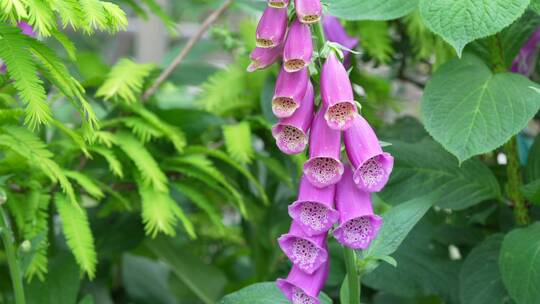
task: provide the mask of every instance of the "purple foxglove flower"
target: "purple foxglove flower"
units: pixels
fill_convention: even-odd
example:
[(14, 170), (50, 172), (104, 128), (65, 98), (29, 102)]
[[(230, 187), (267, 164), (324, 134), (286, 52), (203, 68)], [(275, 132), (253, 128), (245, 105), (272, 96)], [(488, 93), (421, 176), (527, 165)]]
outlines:
[(275, 93), (272, 102), (272, 112), (279, 118), (284, 118), (292, 116), (299, 106), (306, 93), (308, 84), (309, 76), (308, 70), (304, 69), (297, 72), (289, 73), (282, 68), (279, 74), (276, 82)]
[(264, 69), (268, 67), (278, 60), (282, 53), (283, 47), (280, 45), (273, 48), (263, 48), (257, 47), (251, 52), (250, 57), (252, 61), (246, 70), (249, 72), (253, 72), (260, 69)]
[(17, 23), (17, 26), (21, 29), (23, 34), (32, 37), (36, 37), (37, 35), (34, 31), (31, 25), (30, 26), (27, 22), (21, 21)]
[(277, 46), (281, 44), (284, 38), (287, 27), (288, 16), (287, 13), (288, 13), (286, 8), (275, 8), (268, 6), (265, 10), (260, 20), (256, 30), (256, 46), (263, 48), (272, 48)]
[(359, 189), (354, 185), (352, 172), (348, 165), (346, 166), (344, 174), (340, 182), (337, 186), (336, 195), (336, 205), (340, 214), (339, 227), (333, 233), (334, 237), (342, 244), (353, 249), (365, 249), (369, 246), (371, 242), (376, 236), (380, 228), (383, 219), (373, 213), (370, 194)]
[(312, 58), (313, 48), (311, 32), (309, 25), (304, 24), (295, 19), (292, 23), (288, 32), (283, 54), (284, 62), (284, 67), (287, 72), (295, 72), (307, 67), (310, 63)]
[[(341, 24), (338, 18), (330, 15), (325, 15), (322, 20), (323, 24), (323, 29), (326, 39), (329, 41), (337, 43), (349, 49), (354, 49), (357, 45), (359, 41), (357, 38), (352, 37), (347, 34), (344, 28)], [(344, 66), (346, 67), (350, 66), (349, 62), (349, 58), (350, 52), (343, 50), (344, 58)]]
[(275, 8), (283, 8), (288, 7), (289, 3), (289, 0), (268, 0), (268, 6)]
[(540, 28), (538, 28), (531, 36), (527, 42), (523, 45), (519, 53), (514, 60), (511, 69), (511, 71), (515, 73), (519, 73), (526, 76), (530, 76), (534, 70), (534, 63), (538, 52), (538, 46), (540, 43)]
[(320, 304), (318, 296), (325, 283), (328, 276), (329, 268), (329, 263), (326, 262), (316, 271), (312, 274), (307, 274), (294, 265), (286, 279), (278, 279), (276, 283), (288, 300), (292, 302), (292, 304)]
[(339, 216), (338, 212), (334, 208), (335, 185), (333, 185), (323, 188), (314, 187), (304, 175), (301, 179), (299, 192), (297, 200), (289, 206), (288, 211), (291, 218), (298, 223), (305, 233), (306, 235), (311, 236), (326, 233), (333, 225), (337, 221)]
[(353, 179), (356, 185), (362, 190), (368, 192), (377, 192), (381, 190), (387, 182), (392, 171), (394, 159), (390, 154), (383, 151), (373, 130), (365, 119), (361, 116), (357, 114), (354, 119), (350, 128), (344, 132), (344, 139), (346, 151), (354, 170)]
[(315, 23), (319, 21), (321, 17), (322, 13), (322, 8), (320, 0), (295, 0), (295, 7), (296, 13), (300, 21), (300, 22), (308, 24)]
[(306, 273), (311, 274), (316, 271), (319, 267), (327, 261), (328, 257), (326, 246), (326, 240), (327, 234), (325, 233), (311, 237), (306, 235), (300, 225), (294, 221), (291, 224), (290, 231), (286, 234), (282, 235), (278, 240), (280, 247), (294, 265)]
[(324, 118), (325, 108), (321, 107), (313, 120), (310, 133), (309, 152), (310, 159), (304, 165), (304, 173), (307, 179), (316, 187), (321, 188), (335, 184), (339, 181), (343, 172), (343, 165), (340, 160), (341, 144), (341, 135), (339, 131), (329, 128)]
[(281, 119), (278, 123), (273, 126), (272, 131), (273, 136), (279, 149), (286, 154), (296, 154), (302, 152), (307, 144), (308, 140), (307, 134), (312, 122), (314, 102), (314, 90), (312, 84), (308, 80), (308, 85), (307, 90), (299, 108), (298, 108), (291, 117)]
[(357, 114), (357, 111), (352, 88), (347, 72), (342, 64), (331, 51), (322, 69), (321, 76), (321, 94), (323, 102), (327, 110), (324, 116), (330, 128), (338, 130), (347, 130), (351, 125), (352, 121)]

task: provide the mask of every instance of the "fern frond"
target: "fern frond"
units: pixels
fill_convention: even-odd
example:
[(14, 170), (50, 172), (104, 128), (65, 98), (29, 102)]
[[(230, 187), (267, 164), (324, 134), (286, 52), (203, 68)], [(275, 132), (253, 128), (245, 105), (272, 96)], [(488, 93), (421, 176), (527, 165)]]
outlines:
[(141, 176), (142, 181), (145, 186), (151, 187), (157, 191), (165, 192), (168, 191), (167, 178), (155, 160), (145, 147), (134, 137), (130, 134), (125, 132), (118, 132), (115, 136), (119, 146), (125, 153), (135, 164)]
[(172, 19), (155, 0), (141, 0), (141, 2), (145, 3), (152, 13), (161, 19), (161, 20), (167, 28), (170, 33), (174, 35), (177, 34), (176, 25), (176, 24)]
[(40, 170), (53, 182), (58, 182), (65, 194), (70, 198), (71, 202), (75, 205), (77, 204), (73, 187), (59, 165), (51, 159), (53, 155), (47, 148), (45, 144), (34, 134), (25, 128), (13, 126), (5, 126), (0, 129), (0, 146), (3, 146), (9, 149), (27, 159), (30, 166), (35, 166)]
[(129, 106), (131, 110), (135, 112), (150, 124), (156, 129), (160, 131), (174, 146), (176, 150), (180, 153), (182, 153), (184, 148), (186, 145), (186, 141), (185, 134), (178, 128), (167, 123), (162, 120), (156, 115), (139, 104), (134, 104)]
[(14, 23), (19, 20), (28, 18), (28, 14), (26, 9), (25, 2), (21, 0), (0, 0), (0, 20), (9, 21), (12, 23)]
[(108, 15), (105, 10), (101, 1), (97, 0), (79, 0), (84, 18), (83, 17), (84, 22), (82, 28), (89, 34), (93, 32), (98, 29), (106, 29), (108, 24)]
[(360, 42), (361, 46), (366, 52), (368, 54), (380, 63), (388, 63), (391, 59), (394, 53), (387, 21), (360, 21), (356, 24), (358, 33), (360, 37)]
[(62, 231), (66, 238), (67, 243), (81, 269), (86, 272), (89, 278), (93, 279), (95, 275), (97, 260), (97, 255), (95, 250), (94, 241), (87, 215), (86, 210), (75, 205), (69, 202), (65, 196), (60, 194), (56, 194), (55, 199), (55, 203), (62, 222)]
[(130, 128), (135, 135), (144, 143), (148, 142), (155, 138), (161, 138), (164, 134), (159, 130), (158, 130), (153, 126), (143, 119), (138, 117), (125, 117), (127, 118), (122, 118), (122, 122), (129, 128)]
[(63, 27), (71, 26), (75, 30), (86, 25), (84, 22), (85, 15), (82, 10), (80, 3), (76, 0), (48, 0), (51, 1), (51, 7), (57, 12), (60, 19)]
[(111, 148), (113, 145), (117, 144), (115, 139), (114, 134), (106, 131), (96, 131), (94, 134), (94, 136), (98, 143), (102, 144), (109, 148)]
[(37, 68), (30, 51), (28, 47), (29, 42), (32, 38), (22, 35), (18, 29), (0, 24), (0, 58), (2, 58), (7, 66), (9, 74), (14, 82), (14, 86), (17, 90), (20, 98), (26, 105), (25, 113), (26, 111), (25, 123), (34, 129), (40, 124), (51, 122), (52, 117), (52, 113), (50, 108), (46, 101), (47, 99), (43, 83), (37, 74)]
[(66, 52), (66, 53), (71, 61), (76, 61), (76, 48), (73, 42), (69, 39), (67, 35), (62, 32), (56, 30), (52, 32), (52, 36), (60, 43)]
[(151, 64), (139, 64), (127, 59), (122, 59), (113, 67), (107, 76), (105, 81), (96, 93), (96, 97), (102, 97), (106, 100), (113, 98), (119, 98), (123, 100), (127, 103), (133, 103), (137, 101), (142, 90), (145, 79), (155, 67)]
[(191, 239), (196, 239), (197, 237), (195, 231), (194, 225), (193, 224), (189, 219), (188, 217), (180, 207), (178, 204), (174, 203), (175, 204), (171, 207), (175, 215), (181, 222), (188, 235)]
[(16, 108), (14, 109), (0, 109), (0, 123), (2, 123), (17, 122), (20, 117), (24, 115), (24, 111), (21, 109)]
[(122, 165), (121, 164), (112, 150), (98, 146), (94, 146), (90, 149), (104, 157), (107, 162), (109, 166), (110, 171), (115, 175), (121, 178), (123, 177)]
[(221, 216), (220, 211), (216, 209), (212, 202), (208, 199), (204, 192), (200, 191), (200, 186), (193, 183), (189, 183), (185, 181), (173, 184), (176, 190), (177, 190), (184, 195), (193, 203), (207, 214), (211, 221), (214, 225), (220, 232), (224, 232), (224, 227)]
[(128, 22), (125, 12), (117, 5), (113, 3), (109, 2), (102, 2), (103, 8), (107, 14), (108, 24), (108, 30), (112, 33), (117, 32), (121, 30), (125, 30), (127, 28)]
[(53, 118), (52, 123), (52, 124), (69, 137), (79, 148), (85, 155), (86, 157), (90, 157), (85, 140), (83, 138), (80, 134), (73, 130), (68, 127), (61, 122)]
[(234, 125), (223, 125), (223, 134), (226, 148), (229, 154), (234, 159), (242, 163), (250, 163), (253, 158), (254, 154), (251, 139), (251, 131), (249, 123), (244, 121)]
[(52, 9), (49, 5), (49, 1), (37, 0), (25, 0), (28, 10), (28, 23), (32, 25), (33, 29), (37, 32), (42, 36), (46, 37), (50, 36), (52, 31), (56, 28), (56, 20), (55, 15)]
[(139, 193), (141, 197), (142, 217), (146, 234), (154, 238), (161, 232), (167, 235), (174, 236), (175, 234), (175, 227), (177, 220), (173, 206), (176, 204), (167, 192), (157, 191), (153, 187), (148, 187), (144, 181), (141, 181), (139, 185)]
[(103, 198), (104, 197), (104, 193), (103, 192), (98, 185), (94, 183), (94, 181), (84, 174), (76, 171), (66, 171), (68, 170), (64, 171), (64, 172), (66, 176), (75, 181), (90, 195), (95, 198), (99, 200)]

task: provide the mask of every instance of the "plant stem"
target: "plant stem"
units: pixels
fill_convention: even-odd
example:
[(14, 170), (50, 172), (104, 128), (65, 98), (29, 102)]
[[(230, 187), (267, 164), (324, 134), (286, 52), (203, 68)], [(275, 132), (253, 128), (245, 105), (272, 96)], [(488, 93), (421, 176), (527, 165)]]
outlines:
[(344, 252), (347, 275), (349, 295), (348, 304), (360, 304), (361, 287), (359, 277), (358, 269), (356, 261), (356, 254), (354, 250), (343, 246)]
[(234, 0), (226, 0), (221, 6), (206, 18), (197, 33), (189, 40), (184, 48), (180, 52), (167, 68), (163, 71), (149, 88), (144, 92), (142, 97), (143, 101), (145, 101), (156, 92), (159, 87), (170, 75), (178, 65), (180, 65), (185, 58), (197, 42), (201, 39), (203, 35), (216, 20), (230, 7)]
[(520, 190), (522, 183), (522, 177), (521, 175), (516, 136), (514, 136), (503, 146), (507, 157), (507, 177), (508, 175), (507, 190), (509, 199), (513, 202), (514, 207), (513, 211), (516, 222), (519, 225), (526, 225), (530, 223), (529, 212), (524, 198)]
[(0, 233), (4, 246), (9, 269), (10, 271), (13, 286), (15, 297), (15, 304), (25, 304), (25, 298), (22, 279), (22, 276), (14, 245), (14, 240), (8, 219), (2, 206), (0, 204)]

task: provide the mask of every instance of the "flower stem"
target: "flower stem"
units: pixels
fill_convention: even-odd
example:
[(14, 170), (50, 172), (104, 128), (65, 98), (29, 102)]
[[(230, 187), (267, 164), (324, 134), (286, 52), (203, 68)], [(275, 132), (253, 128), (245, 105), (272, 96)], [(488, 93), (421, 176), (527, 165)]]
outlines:
[(356, 255), (353, 249), (348, 248), (344, 246), (343, 248), (345, 257), (345, 261), (347, 274), (348, 286), (349, 294), (348, 292), (349, 298), (345, 303), (343, 298), (341, 303), (356, 304), (360, 304), (361, 287), (357, 264)]
[(22, 276), (14, 245), (14, 240), (8, 219), (2, 206), (0, 204), (0, 233), (5, 250), (5, 252), (11, 276), (15, 297), (15, 304), (25, 304), (25, 298), (22, 279)]
[(522, 183), (522, 178), (520, 170), (520, 166), (518, 153), (516, 136), (514, 136), (503, 146), (507, 157), (507, 177), (508, 175), (507, 190), (509, 199), (513, 202), (514, 206), (513, 210), (515, 219), (518, 225), (526, 225), (530, 223), (530, 218), (528, 209), (524, 198), (520, 190)]

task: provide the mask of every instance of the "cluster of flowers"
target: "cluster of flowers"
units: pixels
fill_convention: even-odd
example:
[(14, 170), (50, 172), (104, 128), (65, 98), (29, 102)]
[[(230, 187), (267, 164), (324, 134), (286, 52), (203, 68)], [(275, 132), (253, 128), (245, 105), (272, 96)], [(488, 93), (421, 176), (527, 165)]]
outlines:
[[(289, 232), (278, 239), (281, 248), (294, 265), (286, 279), (279, 279), (276, 284), (293, 304), (310, 304), (319, 303), (318, 296), (326, 280), (329, 265), (326, 240), (329, 230), (338, 223), (333, 235), (342, 245), (355, 249), (366, 249), (375, 237), (381, 225), (382, 219), (373, 213), (370, 193), (380, 191), (387, 182), (393, 166), (393, 157), (382, 150), (374, 132), (366, 120), (358, 114), (351, 84), (345, 67), (332, 51), (328, 56), (322, 68), (320, 82), (321, 107), (316, 111), (314, 103), (315, 93), (307, 67), (312, 61), (313, 47), (310, 25), (321, 20), (321, 5), (319, 0), (295, 0), (296, 18), (288, 25), (288, 0), (270, 0), (257, 27), (256, 38), (257, 48), (252, 51), (249, 71), (266, 68), (282, 57), (283, 64), (279, 73), (272, 102), (272, 111), (280, 120), (272, 129), (278, 148), (286, 154), (295, 154), (303, 152), (309, 140), (309, 160), (305, 163), (298, 198), (289, 208), (289, 214), (293, 220)], [(324, 32), (330, 41), (336, 42), (348, 48), (354, 48), (359, 41), (349, 37), (337, 19), (326, 15), (323, 21)], [(340, 161), (342, 133), (350, 166)]]
[[(25, 22), (22, 21), (17, 23), (17, 28), (18, 26), (20, 30), (21, 28), (22, 33), (28, 36), (32, 37), (36, 37), (36, 33), (33, 30), (32, 26)], [(0, 58), (0, 73), (5, 73), (6, 71), (6, 66), (2, 61)]]

